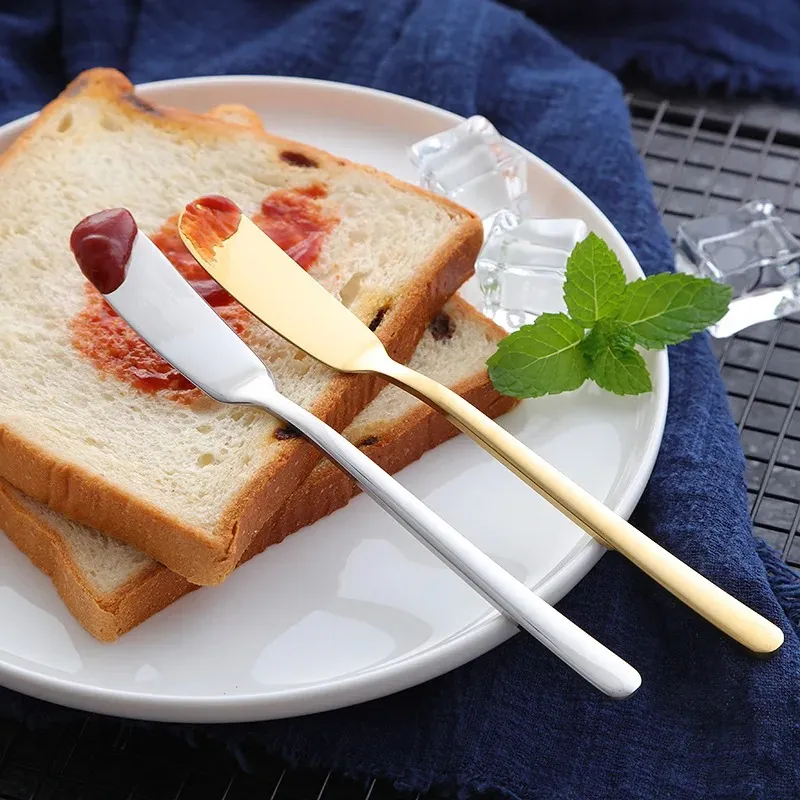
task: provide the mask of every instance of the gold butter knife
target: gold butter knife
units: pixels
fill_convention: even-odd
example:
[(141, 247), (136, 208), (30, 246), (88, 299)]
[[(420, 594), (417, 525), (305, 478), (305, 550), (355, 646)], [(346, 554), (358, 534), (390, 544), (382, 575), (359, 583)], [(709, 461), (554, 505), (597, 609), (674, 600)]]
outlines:
[(189, 204), (179, 218), (179, 233), (192, 254), (217, 282), (264, 324), (300, 349), (337, 371), (353, 373), (374, 373), (407, 390), (442, 413), (459, 428), (589, 534), (608, 547), (618, 551), (708, 621), (755, 653), (768, 655), (783, 645), (783, 631), (708, 580), (627, 522), (450, 389), (392, 359), (375, 333), (295, 262), (228, 199), (212, 195)]

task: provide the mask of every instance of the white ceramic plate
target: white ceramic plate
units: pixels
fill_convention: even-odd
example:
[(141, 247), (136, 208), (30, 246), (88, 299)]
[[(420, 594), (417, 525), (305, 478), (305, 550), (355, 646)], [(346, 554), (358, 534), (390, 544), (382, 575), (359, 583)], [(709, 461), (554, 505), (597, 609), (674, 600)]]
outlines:
[[(513, 635), (516, 630), (368, 499), (360, 496), (344, 509), (293, 536), (241, 568), (221, 587), (196, 591), (110, 646), (97, 643), (70, 617), (50, 583), (4, 537), (0, 537), (0, 684), (68, 706), (111, 714), (167, 721), (228, 722), (307, 714), (371, 699), (420, 683), (471, 660)], [(401, 481), (504, 566), (547, 599), (556, 602), (589, 571), (605, 551), (463, 436), (432, 451), (400, 474)], [(141, 87), (143, 97), (200, 111), (224, 102), (244, 103), (261, 113), (270, 130), (416, 181), (406, 154), (409, 144), (460, 121), (450, 113), (397, 96), (333, 83), (281, 78), (237, 77), (168, 81)], [(525, 402), (501, 423), (609, 506), (627, 517), (643, 491), (659, 447), (667, 404), (668, 377), (666, 355), (659, 353), (649, 357), (655, 391), (640, 398), (618, 398), (588, 387), (567, 396)], [(642, 275), (632, 253), (610, 223), (580, 191), (543, 162), (528, 153), (529, 185), (536, 188), (533, 204), (539, 215), (582, 218), (617, 250), (629, 279)], [(31, 120), (27, 118), (0, 128), (0, 149), (4, 149)], [(465, 295), (474, 299), (476, 287), (467, 285)]]

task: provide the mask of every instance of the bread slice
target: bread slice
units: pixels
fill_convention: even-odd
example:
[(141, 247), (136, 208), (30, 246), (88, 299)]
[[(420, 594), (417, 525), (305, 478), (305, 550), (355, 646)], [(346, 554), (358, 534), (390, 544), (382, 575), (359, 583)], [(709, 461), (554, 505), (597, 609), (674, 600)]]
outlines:
[[(7, 483), (0, 480), (0, 527), (33, 562), (50, 576), (70, 611), (91, 634), (103, 641), (112, 641), (197, 587), (135, 549), (71, 521), (21, 494)], [(461, 299), (454, 298), (432, 324), (411, 359), (412, 366), (448, 385), (490, 416), (498, 416), (513, 407), (517, 401), (494, 392), (483, 365), (504, 333)], [(395, 387), (387, 387), (347, 428), (346, 436), (390, 473), (399, 470), (456, 433), (456, 429), (442, 416)], [(329, 461), (323, 459), (261, 531), (244, 554), (244, 562), (294, 532), (345, 505), (359, 491), (355, 484)]]
[[(0, 395), (0, 475), (25, 493), (75, 521), (89, 525), (139, 549), (197, 584), (215, 584), (228, 575), (269, 517), (309, 474), (321, 456), (306, 440), (294, 437), (267, 413), (201, 400), (177, 403), (174, 391), (147, 393), (97, 367), (79, 348), (96, 345), (97, 337), (74, 326), (93, 298), (68, 249), (70, 230), (83, 216), (109, 206), (129, 207), (145, 233), (153, 233), (192, 199), (207, 192), (229, 195), (250, 215), (274, 192), (307, 193), (331, 227), (310, 272), (375, 330), (396, 359), (408, 360), (429, 321), (469, 275), (483, 236), (480, 221), (462, 208), (374, 170), (266, 133), (259, 126), (219, 119), (154, 106), (137, 97), (126, 77), (112, 70), (91, 70), (74, 81), (0, 159)], [(344, 428), (381, 388), (373, 376), (339, 376), (291, 347), (243, 312), (244, 337), (273, 370), (281, 391), (338, 429)]]

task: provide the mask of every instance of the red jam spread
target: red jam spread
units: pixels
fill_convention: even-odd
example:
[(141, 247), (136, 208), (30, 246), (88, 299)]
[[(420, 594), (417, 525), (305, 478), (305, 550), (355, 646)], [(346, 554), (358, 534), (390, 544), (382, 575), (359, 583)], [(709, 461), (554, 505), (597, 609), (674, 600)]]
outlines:
[[(188, 380), (153, 351), (113, 310), (98, 291), (86, 284), (86, 305), (71, 321), (72, 345), (100, 370), (147, 392), (165, 391), (171, 399), (184, 403), (192, 403), (203, 395)], [(312, 267), (318, 257), (326, 237), (338, 225), (339, 219), (324, 210), (318, 200), (327, 195), (324, 185), (316, 183), (300, 189), (277, 190), (266, 197), (253, 221), (285, 250), (306, 269)], [(237, 333), (245, 338), (252, 318), (194, 259), (180, 238), (175, 214), (150, 238), (175, 267)], [(235, 208), (237, 216), (230, 235), (238, 224), (239, 209), (224, 198), (219, 198)], [(204, 205), (210, 198), (201, 198)]]
[(70, 238), (70, 246), (77, 262), (85, 277), (103, 294), (108, 294), (119, 288), (124, 281), (137, 229), (136, 223), (128, 210), (117, 208), (99, 212), (85, 218), (74, 229)]
[(237, 230), (241, 216), (241, 211), (237, 205), (227, 198), (219, 195), (211, 195), (199, 198), (186, 206), (183, 219), (184, 228), (191, 231), (191, 238), (196, 248), (203, 256), (212, 254), (214, 245), (228, 238)]
[(275, 191), (263, 200), (260, 210), (253, 218), (254, 222), (277, 244), (302, 267), (307, 270), (315, 263), (321, 251), (325, 238), (338, 224), (338, 218), (327, 215), (319, 204), (312, 201), (326, 195), (325, 186), (319, 183), (314, 183), (301, 189)]

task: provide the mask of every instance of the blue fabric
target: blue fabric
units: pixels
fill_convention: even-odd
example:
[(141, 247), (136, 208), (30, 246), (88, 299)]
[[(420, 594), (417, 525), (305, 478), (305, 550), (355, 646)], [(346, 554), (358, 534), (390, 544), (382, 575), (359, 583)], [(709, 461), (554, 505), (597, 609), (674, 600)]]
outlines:
[[(661, 453), (636, 519), (652, 536), (783, 628), (787, 644), (771, 661), (754, 660), (618, 556), (611, 554), (559, 605), (565, 613), (640, 668), (644, 688), (620, 704), (601, 697), (524, 635), (459, 670), (402, 694), (330, 714), (274, 723), (192, 729), (195, 737), (223, 738), (248, 765), (268, 751), (356, 776), (384, 776), (418, 791), (437, 784), (464, 795), (489, 788), (519, 798), (755, 798), (770, 800), (800, 797), (800, 583), (767, 546), (752, 538), (743, 479), (744, 461), (715, 362), (704, 336), (671, 350), (672, 379), (669, 414)], [(135, 81), (214, 73), (290, 74), (353, 82), (411, 96), (465, 115), (483, 113), (511, 138), (540, 155), (584, 190), (616, 224), (649, 274), (670, 268), (671, 250), (632, 140), (622, 90), (611, 74), (579, 58), (532, 19), (544, 20), (572, 48), (615, 70), (635, 63), (667, 82), (797, 94), (800, 86), (800, 6), (787, 0), (680, 2), (528, 2), (529, 18), (487, 0), (327, 0), (283, 2), (140, 0), (112, 3), (101, 0), (28, 0), (0, 5), (0, 115), (5, 121), (40, 107), (81, 69), (98, 65), (119, 67)], [(0, 697), (0, 714), (25, 715), (31, 723), (48, 724), (64, 711), (7, 692)]]
[(771, 94), (796, 98), (800, 89), (800, 49), (796, 45), (800, 31), (800, 4), (792, 0), (762, 0), (757, 4), (744, 0), (590, 0), (583, 2), (543, 0), (517, 0), (511, 4), (524, 10), (575, 51), (615, 73), (627, 67), (636, 67), (663, 85), (721, 91), (726, 94)]

